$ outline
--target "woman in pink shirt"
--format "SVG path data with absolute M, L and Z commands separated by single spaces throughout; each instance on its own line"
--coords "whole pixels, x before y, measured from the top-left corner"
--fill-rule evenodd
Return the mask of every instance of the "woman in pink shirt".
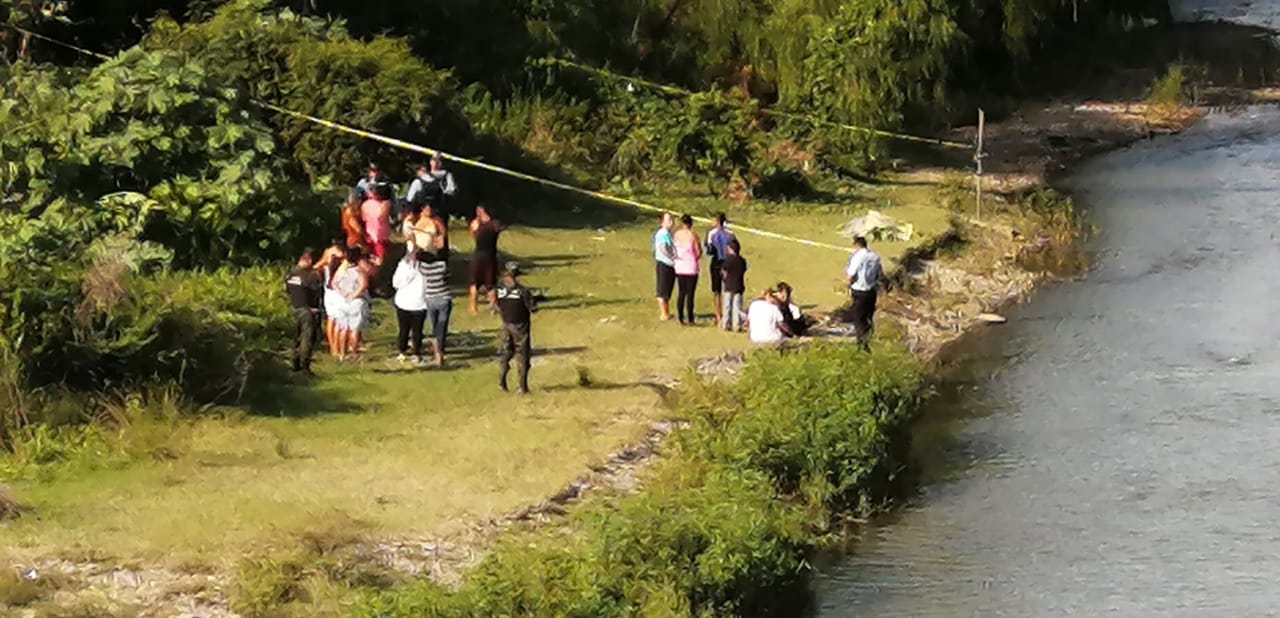
M 379 265 L 388 250 L 391 227 L 389 218 L 391 208 L 387 189 L 383 186 L 374 186 L 370 198 L 363 202 L 361 206 L 361 216 L 366 234 L 366 240 Z
M 674 268 L 677 280 L 677 313 L 681 325 L 694 325 L 694 299 L 697 286 L 700 259 L 702 251 L 698 236 L 692 229 L 693 221 L 690 215 L 686 214 L 681 217 L 681 228 L 672 236 L 675 250 Z

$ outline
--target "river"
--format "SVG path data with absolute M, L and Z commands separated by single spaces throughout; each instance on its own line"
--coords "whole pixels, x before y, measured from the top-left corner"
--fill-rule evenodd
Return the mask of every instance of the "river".
M 1212 116 L 1184 134 L 1144 142 L 1082 164 L 1064 184 L 1101 230 L 1092 243 L 1094 267 L 1083 280 L 1053 286 L 1010 313 L 1011 320 L 964 350 L 957 374 L 921 425 L 916 442 L 925 475 L 918 495 L 904 507 L 866 528 L 843 563 L 823 570 L 815 585 L 819 617 L 845 616 L 1268 615 L 1280 609 L 1280 313 L 1280 113 L 1254 110 L 1231 116 Z

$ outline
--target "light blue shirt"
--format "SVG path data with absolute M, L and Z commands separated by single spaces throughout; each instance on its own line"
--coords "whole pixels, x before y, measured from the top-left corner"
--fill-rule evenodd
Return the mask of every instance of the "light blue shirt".
M 672 235 L 670 230 L 660 227 L 654 234 L 653 238 L 654 258 L 656 261 L 674 267 L 675 249 Z
M 865 248 L 860 248 L 851 255 L 845 272 L 851 278 L 850 289 L 857 292 L 866 292 L 874 290 L 882 274 L 880 257 L 872 250 Z

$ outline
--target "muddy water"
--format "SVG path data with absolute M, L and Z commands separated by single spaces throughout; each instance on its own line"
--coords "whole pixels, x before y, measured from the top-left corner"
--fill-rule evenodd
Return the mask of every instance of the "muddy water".
M 815 586 L 820 616 L 1268 615 L 1280 611 L 1280 282 L 1280 114 L 1255 110 L 1235 117 L 1213 117 L 1181 136 L 1146 142 L 1085 164 L 1065 183 L 1100 227 L 1094 268 L 1084 280 L 1050 288 L 1011 315 L 1011 322 L 966 351 L 958 375 L 918 436 L 925 476 L 920 493 L 907 507 L 870 527 L 844 562 L 825 571 Z

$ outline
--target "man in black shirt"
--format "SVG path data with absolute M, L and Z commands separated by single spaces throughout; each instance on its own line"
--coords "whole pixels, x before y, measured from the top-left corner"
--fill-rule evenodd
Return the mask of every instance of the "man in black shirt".
M 531 290 L 518 283 L 519 267 L 515 262 L 508 262 L 498 282 L 495 291 L 497 308 L 502 318 L 502 327 L 499 344 L 500 360 L 500 376 L 499 385 L 502 390 L 508 390 L 507 378 L 513 356 L 517 357 L 518 366 L 519 394 L 528 394 L 528 374 L 530 366 L 531 344 L 530 338 L 531 314 L 537 310 L 537 295 Z
M 726 255 L 720 265 L 722 284 L 722 298 L 723 302 L 721 327 L 726 330 L 741 331 L 745 320 L 745 315 L 743 311 L 743 297 L 745 293 L 745 273 L 747 269 L 747 262 L 740 254 L 741 248 L 737 239 L 731 239 L 726 246 L 725 251 Z
M 310 368 L 313 352 L 320 330 L 322 293 L 323 289 L 320 277 L 314 268 L 313 249 L 307 248 L 298 260 L 295 268 L 286 277 L 285 288 L 295 315 L 297 340 L 292 352 L 292 371 L 311 374 Z

